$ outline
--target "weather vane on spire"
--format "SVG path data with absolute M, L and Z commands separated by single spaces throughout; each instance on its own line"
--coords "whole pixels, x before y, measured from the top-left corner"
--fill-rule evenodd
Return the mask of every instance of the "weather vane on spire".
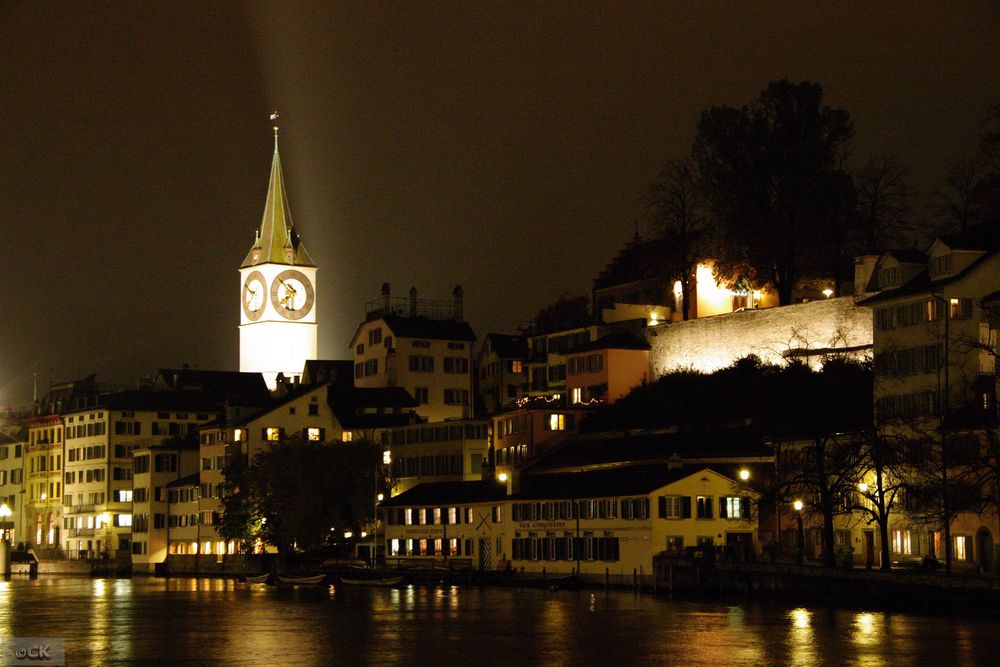
M 275 150 L 277 150 L 278 132 L 279 128 L 278 123 L 279 115 L 276 109 L 270 116 L 273 128 L 275 140 Z

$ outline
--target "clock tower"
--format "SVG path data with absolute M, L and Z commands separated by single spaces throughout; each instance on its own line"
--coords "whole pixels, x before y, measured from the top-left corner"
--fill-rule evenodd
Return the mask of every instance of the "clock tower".
M 252 247 L 240 267 L 240 371 L 262 373 L 269 388 L 275 389 L 278 372 L 288 377 L 301 375 L 306 361 L 317 357 L 317 311 L 315 279 L 317 269 L 294 228 L 284 186 L 278 147 L 278 128 L 274 125 L 275 145 L 263 218 Z

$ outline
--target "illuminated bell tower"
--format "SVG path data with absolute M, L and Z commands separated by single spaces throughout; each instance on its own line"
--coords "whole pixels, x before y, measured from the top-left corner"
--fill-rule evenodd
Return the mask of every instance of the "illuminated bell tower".
M 317 269 L 294 229 L 283 181 L 278 145 L 277 112 L 271 117 L 274 122 L 274 151 L 264 214 L 253 245 L 240 268 L 240 371 L 262 373 L 269 388 L 274 389 L 278 372 L 288 377 L 301 375 L 306 361 L 317 357 L 317 330 L 315 278 Z

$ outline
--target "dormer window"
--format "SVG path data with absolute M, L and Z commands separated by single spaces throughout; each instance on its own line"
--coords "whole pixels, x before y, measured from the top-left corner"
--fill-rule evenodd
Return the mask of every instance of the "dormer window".
M 897 267 L 889 267 L 880 269 L 878 273 L 878 283 L 880 288 L 883 289 L 898 286 L 900 273 L 898 265 Z
M 936 256 L 931 258 L 930 273 L 931 276 L 935 276 L 949 273 L 951 270 L 951 255 L 949 254 Z

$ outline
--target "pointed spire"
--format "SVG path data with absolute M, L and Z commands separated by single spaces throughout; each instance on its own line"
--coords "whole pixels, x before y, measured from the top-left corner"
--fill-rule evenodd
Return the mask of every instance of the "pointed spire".
M 275 141 L 270 178 L 263 217 L 253 245 L 241 266 L 245 267 L 265 263 L 287 264 L 302 266 L 316 266 L 301 243 L 293 225 L 290 209 L 285 191 L 278 146 L 278 115 L 276 111 L 271 116 Z

